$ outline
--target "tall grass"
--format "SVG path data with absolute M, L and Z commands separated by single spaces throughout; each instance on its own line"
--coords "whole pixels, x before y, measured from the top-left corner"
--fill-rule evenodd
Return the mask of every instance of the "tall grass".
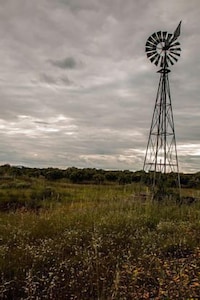
M 18 209 L 0 213 L 0 268 L 1 272 L 0 295 L 1 299 L 165 299 L 190 299 L 200 296 L 200 204 L 196 203 L 190 206 L 183 205 L 179 206 L 174 203 L 153 203 L 149 201 L 142 201 L 136 194 L 139 188 L 135 185 L 120 186 L 116 185 L 105 186 L 85 185 L 69 185 L 64 182 L 56 183 L 51 183 L 51 193 L 42 198 L 40 192 L 44 196 L 44 191 L 48 190 L 46 186 L 39 186 L 39 182 L 34 186 L 22 190 L 28 200 L 34 191 L 37 195 L 34 201 L 41 204 L 38 211 L 27 205 Z M 22 191 L 18 189 L 18 200 Z

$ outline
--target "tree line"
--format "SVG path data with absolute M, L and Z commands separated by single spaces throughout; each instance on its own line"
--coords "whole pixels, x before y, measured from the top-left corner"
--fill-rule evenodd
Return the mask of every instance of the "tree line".
M 65 169 L 53 168 L 33 168 L 21 166 L 12 166 L 8 164 L 0 166 L 0 178 L 5 179 L 23 177 L 28 177 L 43 178 L 47 180 L 57 180 L 64 179 L 72 183 L 80 184 L 83 183 L 105 184 L 107 183 L 130 184 L 134 182 L 141 182 L 145 184 L 150 184 L 152 174 L 141 170 L 140 171 L 120 170 L 107 170 L 92 168 L 82 168 L 70 167 Z M 181 186 L 187 188 L 200 188 L 200 172 L 193 174 L 180 173 Z M 173 182 L 177 174 L 171 173 L 163 175 L 165 176 L 165 180 L 168 184 L 173 186 Z

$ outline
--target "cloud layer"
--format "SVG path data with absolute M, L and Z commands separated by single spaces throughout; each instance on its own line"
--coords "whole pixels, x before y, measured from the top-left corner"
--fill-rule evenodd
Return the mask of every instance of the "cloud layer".
M 171 91 L 173 104 L 180 169 L 185 172 L 196 172 L 200 170 L 199 133 L 199 113 L 200 109 L 199 92 L 200 67 L 199 60 L 200 29 L 199 24 L 200 4 L 199 0 L 170 0 L 166 1 L 154 0 L 101 0 L 37 0 L 33 1 L 21 0 L 7 0 L 0 3 L 0 56 L 1 60 L 0 77 L 0 135 L 1 139 L 0 154 L 0 163 L 22 164 L 27 166 L 46 167 L 51 166 L 65 168 L 69 166 L 137 170 L 142 169 L 149 130 L 159 77 L 156 67 L 147 60 L 144 50 L 144 46 L 149 35 L 158 30 L 173 32 L 182 18 L 182 31 L 180 39 L 182 51 L 180 60 L 173 68 L 170 74 Z

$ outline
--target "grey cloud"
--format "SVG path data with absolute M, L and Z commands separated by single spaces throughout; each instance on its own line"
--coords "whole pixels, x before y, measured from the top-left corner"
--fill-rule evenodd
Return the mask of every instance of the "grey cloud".
M 70 85 L 75 84 L 70 80 L 69 79 L 67 76 L 62 76 L 60 79 L 60 81 L 66 85 Z
M 98 9 L 100 6 L 96 0 L 85 0 L 84 2 L 79 0 L 59 0 L 60 2 L 66 5 L 73 11 L 89 10 L 89 11 Z
M 34 121 L 36 124 L 49 125 L 49 123 L 48 122 L 40 121 Z
M 62 84 L 69 86 L 67 85 L 71 85 L 73 84 L 72 81 L 69 80 L 68 76 L 64 75 L 66 76 L 59 75 L 55 76 L 44 73 L 43 73 L 41 74 L 40 75 L 40 79 L 39 77 L 40 82 L 42 82 L 52 85 L 64 85 Z
M 170 82 L 180 163 L 184 172 L 200 168 L 197 150 L 199 142 L 199 113 L 200 109 L 199 92 L 199 52 L 200 40 L 199 17 L 200 9 L 199 0 L 181 1 L 142 0 L 138 1 L 94 0 L 37 0 L 33 1 L 17 0 L 3 1 L 0 7 L 0 36 L 2 43 L 0 51 L 1 64 L 0 81 L 0 137 L 2 142 L 0 149 L 0 163 L 9 162 L 15 164 L 25 164 L 31 166 L 55 166 L 64 167 L 68 166 L 131 169 L 141 169 L 159 80 L 156 67 L 147 60 L 144 50 L 146 39 L 154 32 L 160 30 L 174 31 L 181 17 L 183 21 L 180 39 L 182 50 L 181 57 L 170 73 Z M 186 152 L 184 146 L 190 144 L 192 157 Z
M 64 69 L 76 69 L 80 64 L 81 63 L 77 63 L 77 61 L 72 57 L 67 57 L 67 58 L 60 60 L 54 60 L 56 61 L 50 60 L 51 64 L 59 68 Z
M 42 79 L 40 80 L 49 84 L 56 84 L 57 83 L 57 79 L 50 75 L 43 73 L 44 74 L 41 74 L 40 78 Z

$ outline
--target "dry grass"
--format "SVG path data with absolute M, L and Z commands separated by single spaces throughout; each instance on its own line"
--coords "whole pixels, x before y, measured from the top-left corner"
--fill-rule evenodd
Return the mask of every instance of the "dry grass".
M 133 193 L 138 190 L 138 186 L 117 186 L 71 185 L 61 182 L 56 184 L 51 183 L 52 194 L 45 199 L 35 198 L 41 205 L 39 210 L 35 210 L 27 206 L 14 211 L 0 213 L 0 267 L 1 271 L 0 294 L 0 299 L 135 299 L 191 299 L 200 296 L 200 204 L 196 203 L 190 206 L 184 205 L 180 207 L 173 203 L 160 203 L 142 202 L 136 197 L 132 197 Z M 23 189 L 24 195 L 32 195 L 30 187 Z M 18 188 L 18 200 L 22 191 Z M 33 187 L 37 195 L 37 186 Z M 38 191 L 42 189 L 39 185 Z

